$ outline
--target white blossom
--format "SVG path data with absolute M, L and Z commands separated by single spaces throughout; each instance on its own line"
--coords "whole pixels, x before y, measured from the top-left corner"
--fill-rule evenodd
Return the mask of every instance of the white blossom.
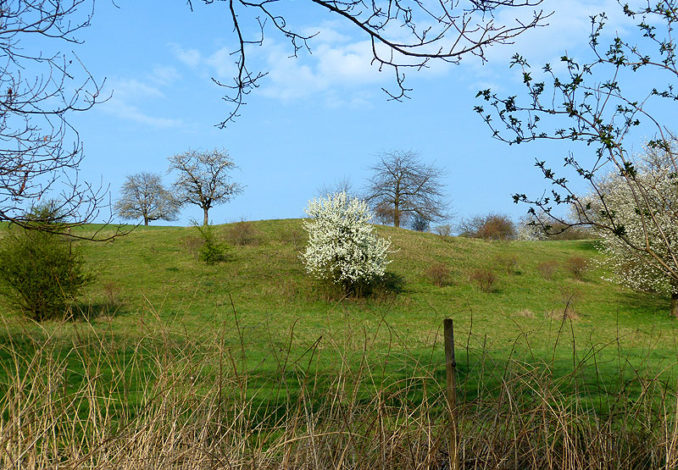
M 322 198 L 315 199 L 309 202 L 306 212 L 311 219 L 304 221 L 304 227 L 309 236 L 308 244 L 301 256 L 308 273 L 318 278 L 328 280 L 349 289 L 371 281 L 384 275 L 386 267 L 390 262 L 387 258 L 391 241 L 376 236 L 370 223 L 372 215 L 366 203 L 356 198 L 349 198 L 344 191 Z
M 601 219 L 613 219 L 618 230 L 602 229 L 597 230 L 607 257 L 602 263 L 614 273 L 613 279 L 631 288 L 670 294 L 678 294 L 676 251 L 678 244 L 678 178 L 675 172 L 671 155 L 663 155 L 652 149 L 647 149 L 642 159 L 634 168 L 634 176 L 616 174 L 608 175 L 601 185 L 602 200 L 606 207 L 600 202 L 600 197 L 590 196 L 591 212 Z

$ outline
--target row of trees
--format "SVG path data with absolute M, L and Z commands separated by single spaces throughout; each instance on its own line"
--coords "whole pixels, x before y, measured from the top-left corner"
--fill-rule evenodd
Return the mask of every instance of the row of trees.
M 30 226 L 27 216 L 35 202 L 59 195 L 60 212 L 68 215 L 68 222 L 57 227 L 65 230 L 71 225 L 85 223 L 97 218 L 106 198 L 106 192 L 78 179 L 78 172 L 84 153 L 77 131 L 69 121 L 71 114 L 88 110 L 100 101 L 103 82 L 95 80 L 76 55 L 63 51 L 80 42 L 77 33 L 90 25 L 94 9 L 94 0 L 37 0 L 29 2 L 11 0 L 2 3 L 0 10 L 0 52 L 4 59 L 0 64 L 0 220 Z M 486 47 L 509 42 L 523 32 L 543 23 L 545 15 L 536 9 L 528 20 L 499 23 L 491 13 L 504 7 L 519 9 L 539 4 L 542 0 L 497 0 L 490 2 L 447 0 L 424 6 L 418 2 L 407 3 L 350 1 L 346 2 L 314 0 L 307 6 L 326 11 L 330 16 L 372 42 L 374 59 L 379 68 L 394 70 L 396 88 L 389 94 L 396 99 L 406 96 L 405 71 L 421 69 L 433 60 L 456 62 L 469 55 L 484 57 Z M 229 90 L 226 100 L 234 105 L 220 126 L 236 117 L 244 99 L 266 76 L 266 72 L 252 72 L 247 61 L 248 48 L 262 44 L 267 33 L 278 32 L 291 41 L 292 55 L 309 48 L 315 34 L 290 26 L 299 23 L 291 17 L 305 8 L 277 6 L 268 1 L 242 2 L 218 2 L 203 0 L 205 4 L 224 7 L 237 45 L 233 53 L 236 72 L 232 81 L 212 80 Z M 183 199 L 199 204 L 206 212 L 211 206 L 210 198 L 195 193 Z M 241 25 L 251 23 L 260 26 L 261 32 Z
M 526 93 L 502 96 L 485 89 L 478 96 L 486 102 L 476 108 L 499 138 L 516 144 L 541 139 L 579 141 L 594 149 L 588 162 L 580 156 L 568 155 L 564 163 L 591 185 L 593 199 L 575 194 L 566 178 L 557 174 L 545 160 L 536 163 L 552 186 L 552 193 L 535 199 L 518 193 L 515 200 L 536 205 L 539 216 L 558 221 L 557 204 L 575 205 L 580 224 L 590 224 L 642 257 L 643 261 L 670 280 L 672 294 L 678 297 L 678 256 L 675 243 L 664 225 L 664 218 L 676 223 L 673 209 L 663 202 L 663 193 L 640 177 L 646 170 L 629 153 L 628 135 L 643 124 L 650 149 L 665 153 L 670 173 L 678 173 L 672 137 L 660 116 L 671 116 L 676 103 L 677 49 L 673 33 L 678 17 L 678 0 L 640 1 L 619 4 L 624 14 L 637 22 L 640 35 L 624 37 L 626 29 L 604 42 L 605 15 L 594 16 L 589 40 L 594 58 L 584 63 L 566 55 L 561 59 L 565 68 L 546 66 L 535 73 L 525 59 L 516 55 L 513 66 L 521 69 Z M 78 61 L 60 52 L 48 53 L 55 43 L 77 43 L 76 32 L 90 24 L 88 0 L 40 0 L 32 2 L 9 1 L 0 10 L 0 50 L 6 59 L 0 69 L 0 219 L 26 225 L 29 207 L 57 188 L 62 189 L 62 211 L 70 215 L 68 224 L 90 220 L 95 216 L 102 194 L 76 178 L 83 152 L 76 132 L 66 120 L 71 113 L 87 110 L 98 101 L 101 87 Z M 425 67 L 430 60 L 456 61 L 469 54 L 484 56 L 485 47 L 510 40 L 542 22 L 544 15 L 537 11 L 529 22 L 517 20 L 514 25 L 498 25 L 492 12 L 499 8 L 531 6 L 530 0 L 486 2 L 443 0 L 435 4 L 313 0 L 313 4 L 370 38 L 374 59 L 381 67 L 394 69 L 397 87 L 395 97 L 405 96 L 404 69 Z M 227 2 L 239 48 L 235 51 L 236 73 L 233 83 L 221 83 L 232 90 L 235 107 L 225 122 L 235 116 L 243 99 L 266 74 L 249 72 L 245 48 L 262 41 L 264 35 L 248 36 L 239 24 L 252 10 L 271 20 L 267 23 L 290 39 L 295 53 L 308 45 L 312 35 L 305 36 L 290 28 L 289 9 L 272 10 L 271 2 Z M 614 208 L 604 173 L 611 167 L 632 198 L 634 218 L 627 220 Z M 382 209 L 392 211 L 393 223 L 399 225 L 406 206 L 393 196 Z M 214 202 L 199 195 L 195 199 L 206 213 Z M 634 239 L 631 224 L 640 224 L 640 238 Z M 628 81 L 642 74 L 643 81 Z
M 209 225 L 209 211 L 213 206 L 225 203 L 242 191 L 243 187 L 235 182 L 231 182 L 229 172 L 237 166 L 226 151 L 213 150 L 208 152 L 189 151 L 169 158 L 170 170 L 179 174 L 170 191 L 163 187 L 160 175 L 144 172 L 128 176 L 123 186 L 121 198 L 116 205 L 117 214 L 126 219 L 143 219 L 145 225 L 154 220 L 175 220 L 181 206 L 185 204 L 196 205 L 203 210 L 203 225 Z
M 121 198 L 116 205 L 117 214 L 126 219 L 143 219 L 145 225 L 156 220 L 175 220 L 181 206 L 185 204 L 196 205 L 204 211 L 203 225 L 208 225 L 209 211 L 213 206 L 227 202 L 242 191 L 242 186 L 231 180 L 229 172 L 235 168 L 235 164 L 227 152 L 214 150 L 209 152 L 190 151 L 170 157 L 170 171 L 175 171 L 179 176 L 170 190 L 165 189 L 158 174 L 144 172 L 128 176 L 123 186 Z M 373 171 L 364 199 L 371 205 L 378 219 L 398 227 L 406 220 L 427 227 L 432 222 L 446 217 L 446 207 L 441 179 L 444 173 L 440 168 L 424 164 L 415 152 L 394 151 L 381 155 Z M 343 187 L 324 191 L 328 194 L 347 190 Z

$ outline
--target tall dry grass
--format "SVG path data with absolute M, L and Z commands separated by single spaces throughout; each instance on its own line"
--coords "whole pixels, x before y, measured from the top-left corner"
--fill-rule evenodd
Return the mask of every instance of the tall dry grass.
M 390 375 L 384 372 L 388 365 L 404 359 L 392 353 L 377 361 L 367 355 L 349 360 L 346 351 L 334 345 L 337 365 L 330 373 L 314 365 L 313 357 L 319 341 L 310 346 L 301 357 L 293 358 L 289 346 L 277 352 L 278 373 L 264 374 L 248 370 L 243 344 L 227 344 L 223 335 L 215 334 L 207 345 L 207 338 L 182 337 L 161 329 L 128 344 L 113 332 L 78 323 L 69 339 L 54 333 L 4 335 L 0 403 L 0 468 L 122 469 L 446 469 L 449 443 L 442 344 L 433 344 L 431 357 L 441 359 L 436 367 L 414 357 L 405 358 L 408 366 Z M 669 372 L 648 376 L 635 369 L 619 370 L 619 377 L 591 381 L 584 369 L 596 366 L 596 348 L 574 363 L 570 374 L 557 376 L 548 362 L 511 359 L 494 360 L 482 341 L 476 348 L 466 343 L 466 361 L 460 360 L 458 415 L 460 432 L 459 451 L 462 469 L 672 469 L 678 467 L 677 394 Z M 610 387 L 618 379 L 620 387 Z

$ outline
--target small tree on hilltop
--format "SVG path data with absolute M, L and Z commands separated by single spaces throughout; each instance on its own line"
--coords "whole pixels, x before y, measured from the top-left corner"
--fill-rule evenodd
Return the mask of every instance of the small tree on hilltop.
M 208 212 L 214 205 L 223 204 L 242 191 L 242 186 L 234 182 L 230 182 L 229 172 L 237 167 L 227 152 L 216 150 L 208 152 L 190 151 L 170 157 L 170 170 L 175 170 L 179 173 L 178 180 L 174 183 L 175 197 L 179 203 L 187 203 L 196 205 L 203 209 L 204 218 L 203 225 L 207 226 L 209 221 Z
M 308 245 L 301 257 L 305 264 L 307 272 L 318 278 L 328 280 L 343 287 L 346 292 L 359 292 L 371 282 L 384 276 L 386 267 L 389 262 L 387 258 L 391 241 L 377 237 L 373 232 L 373 227 L 369 222 L 373 217 L 366 203 L 356 198 L 348 198 L 344 191 L 327 197 L 312 200 L 305 211 L 312 220 L 304 221 L 304 227 L 309 235 Z
M 172 196 L 163 186 L 159 175 L 146 172 L 128 176 L 122 188 L 122 196 L 116 205 L 116 211 L 123 219 L 134 219 L 143 218 L 144 225 L 148 226 L 150 221 L 161 220 L 175 220 L 179 206 Z

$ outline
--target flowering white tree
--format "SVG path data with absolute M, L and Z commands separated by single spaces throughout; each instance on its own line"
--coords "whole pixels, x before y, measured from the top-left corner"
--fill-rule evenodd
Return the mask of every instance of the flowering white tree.
M 340 285 L 348 292 L 358 290 L 366 284 L 383 276 L 387 265 L 390 241 L 376 236 L 370 223 L 372 216 L 367 203 L 356 198 L 349 198 L 344 191 L 326 197 L 315 199 L 309 202 L 306 212 L 311 219 L 304 222 L 304 227 L 309 236 L 308 246 L 301 256 L 305 264 L 307 272 L 318 278 L 328 280 Z
M 602 262 L 614 271 L 615 280 L 632 288 L 662 293 L 671 296 L 671 312 L 678 318 L 678 264 L 676 248 L 678 244 L 678 179 L 673 162 L 674 150 L 661 151 L 648 147 L 645 153 L 634 166 L 633 175 L 614 173 L 609 175 L 599 186 L 600 193 L 588 196 L 589 217 L 602 220 L 612 215 L 617 227 L 616 232 L 602 226 L 596 227 L 608 257 Z

